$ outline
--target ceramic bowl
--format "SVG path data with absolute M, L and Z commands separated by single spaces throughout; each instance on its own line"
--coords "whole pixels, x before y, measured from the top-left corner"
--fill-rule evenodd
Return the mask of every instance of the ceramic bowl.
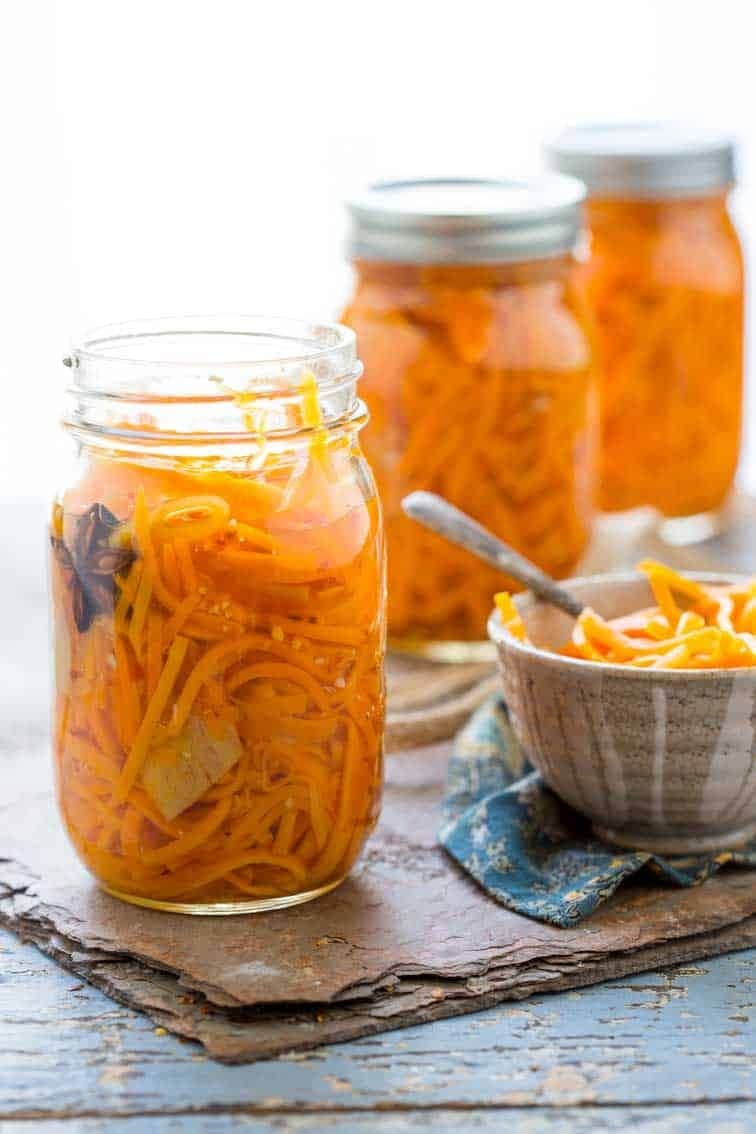
M 513 729 L 526 755 L 556 793 L 591 820 L 597 835 L 605 841 L 664 854 L 696 854 L 737 846 L 756 836 L 756 669 L 655 671 L 563 657 L 546 651 L 569 640 L 572 624 L 571 618 L 527 593 L 515 599 L 533 646 L 516 641 L 504 628 L 496 612 L 491 617 L 488 631 L 496 647 Z M 646 578 L 629 573 L 570 580 L 563 584 L 573 595 L 608 619 L 654 604 Z M 702 582 L 736 582 L 737 576 L 691 575 Z

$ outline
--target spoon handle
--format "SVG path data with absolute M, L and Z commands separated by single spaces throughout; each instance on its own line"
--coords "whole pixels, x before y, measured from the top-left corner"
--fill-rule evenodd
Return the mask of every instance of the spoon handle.
M 409 517 L 452 542 L 466 549 L 491 565 L 515 579 L 531 590 L 540 598 L 564 611 L 572 617 L 578 617 L 583 607 L 576 599 L 530 561 L 500 540 L 474 520 L 438 495 L 423 491 L 414 491 L 403 499 L 402 508 Z

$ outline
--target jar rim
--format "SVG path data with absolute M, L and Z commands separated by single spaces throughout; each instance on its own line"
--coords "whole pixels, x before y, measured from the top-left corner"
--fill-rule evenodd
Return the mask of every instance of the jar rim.
M 305 379 L 314 380 L 324 428 L 334 428 L 360 422 L 362 410 L 355 388 L 363 368 L 357 357 L 355 332 L 344 325 L 258 315 L 222 316 L 183 316 L 133 321 L 103 326 L 85 334 L 63 363 L 73 370 L 62 424 L 76 433 L 157 444 L 157 439 L 191 445 L 224 439 L 239 444 L 250 438 L 250 420 L 255 420 L 255 430 L 280 439 L 308 429 L 295 419 L 301 406 Z
M 182 373 L 190 387 L 199 379 L 216 379 L 226 373 L 245 371 L 247 380 L 284 379 L 305 366 L 312 367 L 318 382 L 352 375 L 357 365 L 356 335 L 345 325 L 266 315 L 193 315 L 131 320 L 97 327 L 80 336 L 63 362 L 76 372 L 75 386 L 94 391 L 119 393 L 130 384 L 126 375 L 132 370 L 132 384 L 142 383 L 145 370 L 154 371 L 156 383 L 175 382 L 175 376 Z M 187 396 L 197 396 L 196 388 L 186 389 Z

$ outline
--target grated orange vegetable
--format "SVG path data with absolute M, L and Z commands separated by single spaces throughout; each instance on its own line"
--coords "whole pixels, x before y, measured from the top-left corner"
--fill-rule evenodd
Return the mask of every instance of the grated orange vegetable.
M 658 562 L 648 560 L 638 564 L 638 570 L 645 574 L 658 605 L 607 621 L 590 608 L 584 609 L 576 620 L 570 642 L 558 652 L 567 656 L 593 661 L 653 669 L 714 669 L 756 666 L 756 579 L 737 585 L 710 585 L 694 581 Z M 513 636 L 527 643 L 527 634 L 521 618 L 509 594 L 504 592 L 494 596 L 502 623 Z
M 739 242 L 722 195 L 698 199 L 659 201 L 590 199 L 587 210 L 592 240 L 591 256 L 582 270 L 585 292 L 595 323 L 601 410 L 600 506 L 608 512 L 649 504 L 671 518 L 717 509 L 731 489 L 739 455 L 742 413 L 743 357 L 743 263 Z
M 308 432 L 253 470 L 179 456 L 141 462 L 114 450 L 87 453 L 80 479 L 55 505 L 51 529 L 54 550 L 52 576 L 60 691 L 55 732 L 58 793 L 69 834 L 84 863 L 108 889 L 131 899 L 199 906 L 292 896 L 332 885 L 346 874 L 378 817 L 382 762 L 384 614 L 383 548 L 378 505 L 353 435 L 323 428 L 314 379 L 302 386 L 300 427 Z M 81 525 L 97 519 L 94 568 L 79 558 Z M 116 546 L 123 551 L 110 602 L 103 601 L 103 566 Z M 106 532 L 108 512 L 121 526 Z
M 382 495 L 387 527 L 390 637 L 395 644 L 483 640 L 497 573 L 469 554 L 408 520 L 401 512 L 401 497 L 415 488 L 436 491 L 482 522 L 555 576 L 568 575 L 587 544 L 592 513 L 593 391 L 588 343 L 567 257 L 539 262 L 492 266 L 425 266 L 359 262 L 356 293 L 343 318 L 357 331 L 365 367 L 363 391 L 372 415 L 364 443 Z

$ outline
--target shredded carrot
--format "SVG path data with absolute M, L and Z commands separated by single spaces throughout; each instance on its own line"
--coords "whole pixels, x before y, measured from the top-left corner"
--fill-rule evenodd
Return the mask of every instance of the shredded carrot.
M 421 266 L 359 262 L 357 291 L 343 318 L 356 330 L 365 367 L 362 389 L 372 417 L 364 440 L 383 500 L 388 544 L 388 610 L 390 638 L 399 646 L 422 648 L 423 641 L 484 640 L 492 593 L 501 582 L 494 569 L 404 517 L 400 499 L 411 490 L 426 489 L 440 493 L 557 577 L 569 574 L 587 544 L 592 516 L 593 384 L 586 324 L 568 259 L 488 266 Z
M 595 325 L 601 410 L 600 505 L 609 512 L 649 504 L 669 516 L 683 516 L 717 509 L 731 489 L 739 454 L 742 414 L 743 358 L 743 263 L 738 238 L 730 219 L 724 195 L 668 201 L 592 199 L 586 208 L 593 248 L 580 272 Z
M 157 686 L 162 666 L 163 642 L 163 620 L 160 611 L 153 609 L 148 612 L 147 625 L 146 670 L 146 695 L 151 698 Z
M 231 807 L 231 800 L 227 798 L 219 801 L 208 813 L 204 818 L 193 824 L 188 833 L 154 851 L 142 853 L 142 862 L 148 865 L 170 865 L 185 857 L 208 839 L 227 818 Z
M 506 592 L 500 592 L 494 595 L 496 607 L 503 623 L 512 635 L 522 641 L 526 640 L 526 631 L 520 615 L 510 594 Z
M 159 507 L 151 519 L 153 531 L 157 539 L 170 539 L 168 546 L 174 547 L 173 541 L 177 538 L 186 546 L 185 541 L 200 542 L 224 530 L 230 517 L 230 505 L 222 497 L 209 495 L 183 498 L 166 502 Z
M 195 593 L 198 587 L 198 582 L 192 559 L 190 545 L 186 538 L 175 540 L 174 545 L 177 563 L 184 593 L 188 595 Z
M 170 644 L 182 629 L 187 621 L 201 602 L 201 595 L 196 591 L 187 595 L 176 608 L 165 624 L 164 633 L 165 642 Z
M 139 716 L 138 688 L 134 680 L 135 675 L 129 661 L 127 646 L 123 638 L 116 634 L 114 641 L 114 654 L 116 674 L 116 683 L 112 693 L 116 708 L 116 722 L 121 742 L 126 748 L 130 745 L 137 731 Z
M 128 755 L 120 776 L 116 790 L 116 798 L 120 801 L 124 801 L 138 776 L 152 740 L 154 732 L 170 698 L 190 641 L 178 636 L 171 645 L 166 662 Z
M 653 669 L 713 669 L 756 666 L 756 638 L 751 634 L 748 615 L 752 584 L 725 585 L 703 584 L 689 578 L 660 563 L 646 560 L 637 569 L 645 574 L 658 605 L 624 616 L 607 620 L 590 608 L 584 609 L 576 620 L 570 642 L 559 651 L 562 655 L 593 661 Z M 509 594 L 495 596 L 502 623 L 513 636 L 528 643 L 525 628 Z M 677 602 L 687 604 L 681 611 Z
M 275 898 L 319 888 L 344 876 L 376 821 L 380 785 L 383 706 L 383 565 L 377 500 L 368 497 L 352 439 L 345 445 L 323 425 L 316 380 L 307 375 L 299 388 L 301 436 L 287 459 L 279 451 L 252 471 L 184 458 L 143 464 L 119 457 L 94 457 L 52 521 L 55 531 L 75 530 L 76 518 L 98 501 L 123 524 L 113 540 L 136 556 L 114 579 L 113 609 L 102 607 L 86 629 L 77 629 L 65 564 L 54 564 L 53 583 L 59 643 L 70 637 L 70 657 L 60 648 L 56 751 L 63 814 L 74 844 L 87 867 L 110 889 L 120 894 L 193 904 Z M 249 395 L 242 410 L 258 423 L 266 416 Z
M 128 631 L 128 636 L 139 659 L 142 646 L 144 629 L 152 593 L 152 584 L 148 575 L 144 573 L 141 578 L 133 604 L 131 619 Z

